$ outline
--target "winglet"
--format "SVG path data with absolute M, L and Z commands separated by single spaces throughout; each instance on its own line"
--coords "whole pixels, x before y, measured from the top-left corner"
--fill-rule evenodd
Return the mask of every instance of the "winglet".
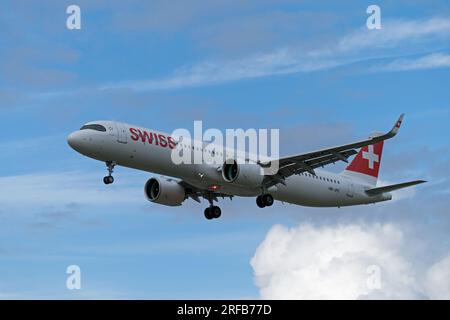
M 395 124 L 391 130 L 388 134 L 389 137 L 392 137 L 396 135 L 400 128 L 405 114 L 403 113 L 402 113 Z

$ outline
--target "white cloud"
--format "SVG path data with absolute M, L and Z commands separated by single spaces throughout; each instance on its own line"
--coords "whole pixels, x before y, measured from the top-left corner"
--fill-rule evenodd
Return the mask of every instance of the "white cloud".
M 343 37 L 339 42 L 338 47 L 339 51 L 356 51 L 368 49 L 385 48 L 392 48 L 424 42 L 429 42 L 432 40 L 446 39 L 450 34 L 450 18 L 433 17 L 428 19 L 414 20 L 390 20 L 383 22 L 382 29 L 369 31 L 364 27 Z
M 429 268 L 426 273 L 424 283 L 425 291 L 431 299 L 450 299 L 450 255 L 449 255 Z
M 393 20 L 384 22 L 381 30 L 371 31 L 366 28 L 361 28 L 338 39 L 309 50 L 293 46 L 289 46 L 270 52 L 255 54 L 240 59 L 219 61 L 208 61 L 189 66 L 185 66 L 175 71 L 173 75 L 158 79 L 119 82 L 105 85 L 100 88 L 102 90 L 124 88 L 140 91 L 174 89 L 188 87 L 208 85 L 238 80 L 276 75 L 318 71 L 372 59 L 402 56 L 412 52 L 427 50 L 432 50 L 450 37 L 450 18 L 440 18 L 434 17 L 426 20 Z M 433 60 L 438 60 L 439 56 L 435 56 Z
M 387 71 L 403 71 L 420 70 L 442 68 L 446 68 L 450 67 L 450 55 L 438 53 L 433 53 L 435 54 L 431 54 L 412 59 L 398 59 L 384 65 L 373 68 L 371 69 L 376 72 Z
M 361 225 L 357 224 L 317 227 L 306 223 L 294 228 L 289 228 L 279 225 L 274 225 L 260 245 L 251 261 L 254 273 L 256 284 L 260 289 L 261 298 L 266 299 L 369 299 L 384 298 L 388 299 L 441 298 L 448 297 L 450 278 L 450 257 L 429 268 L 424 285 L 417 278 L 418 271 L 404 254 L 404 234 L 397 226 L 390 224 Z M 368 273 L 372 265 L 380 270 L 380 288 L 374 288 L 369 285 L 374 275 Z

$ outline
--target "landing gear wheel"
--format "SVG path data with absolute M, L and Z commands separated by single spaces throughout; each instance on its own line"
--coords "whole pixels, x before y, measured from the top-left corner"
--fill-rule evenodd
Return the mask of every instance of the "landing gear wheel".
M 108 176 L 106 176 L 103 178 L 103 182 L 106 184 L 110 184 L 114 182 L 114 179 L 112 175 L 114 168 L 116 164 L 114 161 L 107 161 L 106 164 L 108 172 Z
M 273 205 L 274 201 L 273 196 L 269 194 L 265 194 L 258 196 L 256 199 L 257 206 L 260 208 L 268 207 Z
M 264 208 L 265 206 L 265 205 L 263 201 L 262 196 L 258 196 L 256 199 L 256 203 L 259 208 Z
M 210 211 L 212 215 L 215 219 L 219 218 L 221 215 L 221 211 L 220 207 L 216 206 L 214 206 L 210 208 Z
M 213 193 L 214 192 L 209 192 L 207 196 L 210 206 L 204 210 L 204 214 L 206 219 L 210 220 L 219 218 L 221 215 L 221 211 L 220 207 L 216 206 L 215 206 L 213 201 L 216 200 L 217 202 L 217 199 Z
M 267 205 L 268 207 L 273 205 L 274 201 L 273 196 L 269 194 L 264 194 L 266 195 L 262 195 L 262 200 L 266 207 Z
M 206 219 L 210 220 L 219 218 L 221 215 L 221 209 L 217 206 L 210 206 L 204 210 L 204 214 Z
M 110 184 L 114 182 L 114 178 L 111 176 L 106 176 L 103 178 L 103 182 L 106 184 Z
M 205 209 L 204 212 L 205 217 L 207 220 L 211 220 L 215 217 L 212 215 L 212 211 L 210 207 L 209 207 Z

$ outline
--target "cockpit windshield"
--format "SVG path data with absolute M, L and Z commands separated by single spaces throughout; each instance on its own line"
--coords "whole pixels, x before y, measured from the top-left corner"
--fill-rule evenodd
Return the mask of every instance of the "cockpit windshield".
M 79 129 L 81 130 L 90 129 L 103 132 L 106 132 L 106 128 L 104 126 L 97 124 L 86 124 L 88 125 L 84 125 Z

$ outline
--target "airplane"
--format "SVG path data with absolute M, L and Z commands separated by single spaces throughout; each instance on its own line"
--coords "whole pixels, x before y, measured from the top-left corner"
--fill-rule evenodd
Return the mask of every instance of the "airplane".
M 385 186 L 376 186 L 379 172 L 384 141 L 393 138 L 399 130 L 403 120 L 403 113 L 389 132 L 383 134 L 377 133 L 370 135 L 368 139 L 337 146 L 271 160 L 267 162 L 255 162 L 243 163 L 232 157 L 235 152 L 217 144 L 212 152 L 218 152 L 225 160 L 222 165 L 204 163 L 200 164 L 174 163 L 171 157 L 172 150 L 178 148 L 191 152 L 196 141 L 190 140 L 185 141 L 166 133 L 114 121 L 90 121 L 68 136 L 67 140 L 70 147 L 83 155 L 106 163 L 108 175 L 103 178 L 104 184 L 111 184 L 114 180 L 112 173 L 116 165 L 145 171 L 161 175 L 149 178 L 144 187 L 144 194 L 149 201 L 166 206 L 179 206 L 189 198 L 200 203 L 200 198 L 206 199 L 210 204 L 204 211 L 205 218 L 209 220 L 221 217 L 221 208 L 214 204 L 220 198 L 232 198 L 236 196 L 255 197 L 257 206 L 261 208 L 272 206 L 275 200 L 297 205 L 313 207 L 341 207 L 375 203 L 393 199 L 390 192 L 426 182 L 422 179 Z M 318 168 L 340 161 L 349 162 L 349 157 L 355 156 L 342 173 L 333 173 Z M 278 168 L 274 174 L 267 175 L 261 174 L 261 168 L 269 166 L 271 161 L 278 161 Z

